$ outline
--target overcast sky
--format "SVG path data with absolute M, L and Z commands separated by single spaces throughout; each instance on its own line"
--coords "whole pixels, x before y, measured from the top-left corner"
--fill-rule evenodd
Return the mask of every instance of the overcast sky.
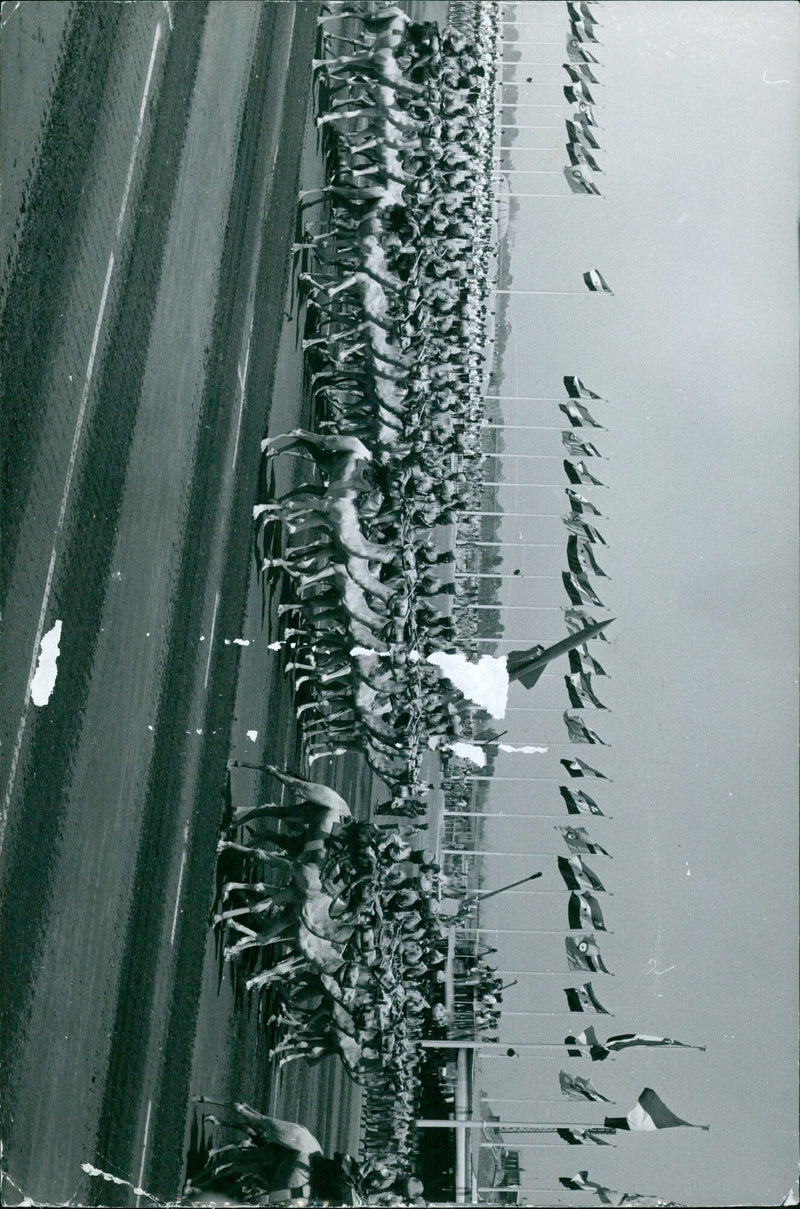
M 578 1016 L 506 1021 L 504 1038 L 556 1040 L 593 1022 L 600 1033 L 645 1032 L 709 1046 L 707 1053 L 634 1051 L 602 1064 L 573 1060 L 487 1059 L 485 1085 L 499 1096 L 558 1098 L 558 1069 L 587 1075 L 627 1113 L 646 1083 L 679 1115 L 712 1128 L 620 1137 L 617 1149 L 555 1147 L 521 1152 L 539 1189 L 588 1166 L 591 1177 L 619 1190 L 649 1192 L 691 1204 L 777 1204 L 797 1177 L 797 667 L 798 9 L 792 3 L 629 0 L 599 5 L 598 89 L 603 199 L 571 197 L 559 175 L 512 176 L 519 191 L 558 193 L 562 200 L 523 199 L 513 232 L 513 287 L 582 292 L 581 272 L 599 267 L 615 297 L 513 297 L 503 394 L 563 397 L 562 374 L 575 373 L 607 400 L 592 407 L 608 430 L 592 437 L 609 460 L 589 466 L 609 489 L 581 488 L 608 516 L 597 524 L 610 546 L 596 552 L 611 581 L 593 580 L 615 620 L 609 644 L 592 644 L 611 677 L 594 685 L 611 712 L 583 715 L 611 746 L 571 748 L 614 780 L 582 783 L 614 819 L 581 821 L 614 856 L 587 858 L 614 896 L 600 896 L 611 935 L 600 944 L 615 978 L 594 977 L 595 990 L 616 1018 Z M 504 521 L 508 540 L 559 543 L 557 550 L 516 547 L 505 566 L 526 574 L 505 588 L 506 603 L 565 604 L 559 581 L 531 579 L 565 569 L 565 531 L 556 519 Z M 518 512 L 554 513 L 564 506 L 559 432 L 516 433 L 506 441 L 511 451 L 551 455 L 549 460 L 506 459 L 504 478 L 548 486 L 503 488 L 503 505 Z M 508 713 L 509 741 L 566 740 L 559 711 L 568 704 L 562 679 L 552 676 L 530 693 L 512 686 L 511 705 L 547 705 L 552 711 Z M 560 168 L 564 162 L 563 98 L 557 109 L 520 109 L 518 121 L 560 128 L 522 131 L 518 144 L 549 150 L 514 154 L 515 167 Z M 491 924 L 566 929 L 566 893 L 497 899 Z M 564 969 L 563 936 L 499 940 L 501 968 Z M 559 813 L 558 780 L 526 786 L 497 782 L 491 808 Z M 556 852 L 559 840 L 551 822 L 493 825 L 498 849 Z M 535 80 L 556 82 L 525 93 L 541 105 L 560 101 L 563 53 L 559 45 L 527 47 Z M 519 4 L 522 38 L 559 41 L 566 26 L 564 4 Z M 506 1008 L 561 1009 L 566 980 L 542 977 L 508 993 Z M 532 642 L 561 636 L 560 614 L 509 610 L 507 634 Z M 560 747 L 545 756 L 502 755 L 498 773 L 557 778 Z M 538 867 L 547 871 L 537 886 L 557 888 L 553 858 L 511 859 L 495 862 L 494 885 Z M 560 425 L 555 403 L 506 403 L 508 423 Z M 554 1119 L 600 1121 L 602 1106 L 567 1106 Z M 547 1110 L 503 1107 L 503 1116 L 544 1121 Z

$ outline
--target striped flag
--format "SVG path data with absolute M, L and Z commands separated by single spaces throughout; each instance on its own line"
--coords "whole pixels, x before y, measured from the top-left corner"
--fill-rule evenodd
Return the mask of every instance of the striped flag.
M 589 569 L 595 574 L 604 578 L 610 578 L 606 572 L 600 567 L 590 546 L 580 540 L 578 544 L 579 550 L 579 554 L 582 559 L 585 558 L 589 565 Z
M 585 80 L 598 86 L 600 82 L 595 76 L 588 64 L 584 62 L 578 61 L 579 62 L 565 63 L 563 66 L 570 80 L 574 83 L 580 84 Z
M 601 880 L 589 867 L 584 864 L 580 855 L 576 854 L 569 858 L 562 856 L 557 857 L 558 869 L 566 885 L 570 890 L 577 891 L 593 890 L 597 892 L 605 892 L 605 888 Z M 591 899 L 591 894 L 586 896 Z
M 572 126 L 576 132 L 576 139 L 572 141 L 581 141 L 594 151 L 601 150 L 600 145 L 591 127 L 596 125 L 593 119 L 580 111 L 573 114 L 572 120 L 567 120 L 568 126 Z
M 606 677 L 607 673 L 601 664 L 589 653 L 587 643 L 581 647 L 575 648 L 569 654 L 569 661 L 571 673 L 589 675 L 594 674 L 599 676 Z
M 593 23 L 580 20 L 570 20 L 570 37 L 575 39 L 581 43 L 588 41 L 596 44 L 599 41 L 594 32 Z
M 565 623 L 570 633 L 578 632 L 590 624 L 594 624 L 593 620 L 581 609 L 574 609 L 565 607 L 563 610 L 565 619 Z M 608 639 L 604 633 L 600 632 L 595 636 L 602 641 L 608 642 Z
M 567 40 L 567 54 L 571 62 L 598 63 L 597 58 L 583 46 L 579 39 L 575 37 L 572 37 Z
M 565 994 L 570 1012 L 576 1013 L 593 1012 L 600 1014 L 611 1014 L 599 1001 L 594 993 L 591 982 L 587 982 L 580 987 L 565 988 Z
M 589 1079 L 583 1076 L 573 1076 L 562 1070 L 559 1074 L 559 1081 L 562 1094 L 570 1100 L 587 1100 L 593 1102 L 599 1101 L 609 1103 L 613 1103 L 610 1099 L 599 1093 Z
M 577 104 L 584 102 L 590 105 L 595 105 L 594 98 L 585 83 L 581 82 L 577 84 L 564 85 L 563 92 L 565 97 L 570 104 Z
M 594 800 L 587 794 L 580 791 L 573 791 L 564 786 L 560 786 L 559 791 L 565 802 L 569 814 L 593 815 L 605 817 L 603 812 Z
M 595 1130 L 574 1128 L 561 1127 L 556 1130 L 559 1137 L 570 1145 L 582 1145 L 588 1142 L 603 1146 L 612 1145 L 604 1137 Z
M 562 582 L 571 602 L 577 606 L 585 602 L 591 603 L 598 607 L 605 607 L 600 599 L 583 573 L 578 574 L 567 572 L 562 572 Z
M 567 560 L 570 571 L 582 582 L 582 578 L 589 570 L 605 578 L 610 578 L 599 566 L 589 545 L 576 534 L 571 534 L 568 539 L 567 546 Z
M 570 928 L 574 930 L 580 930 L 590 926 L 602 931 L 607 930 L 599 904 L 594 896 L 587 891 L 579 893 L 573 891 L 570 895 L 568 906 L 568 920 Z
M 588 543 L 598 543 L 606 546 L 608 544 L 597 529 L 573 515 L 568 514 L 561 518 L 563 522 L 570 532 L 585 539 Z
M 560 762 L 571 778 L 595 777 L 601 779 L 610 779 L 603 774 L 577 758 L 570 759 L 561 759 Z
M 587 388 L 579 377 L 572 375 L 567 375 L 563 377 L 563 382 L 569 396 L 574 399 L 589 399 L 598 401 L 602 401 L 602 397 Z
M 593 934 L 589 933 L 577 938 L 569 936 L 564 939 L 568 965 L 570 969 L 578 971 L 586 970 L 593 973 L 611 973 L 605 965 Z
M 575 400 L 565 403 L 559 403 L 559 408 L 568 419 L 573 427 L 581 427 L 588 426 L 605 430 L 605 427 L 595 420 L 583 404 Z
M 642 1131 L 654 1131 L 659 1129 L 683 1126 L 693 1128 L 699 1128 L 706 1131 L 710 1128 L 706 1125 L 695 1125 L 673 1114 L 651 1088 L 645 1087 L 639 1097 L 635 1106 L 623 1118 L 605 1118 L 605 1126 L 619 1130 Z
M 576 112 L 573 113 L 572 120 L 581 124 L 585 130 L 589 127 L 597 127 L 598 124 L 590 107 L 582 102 L 577 108 Z M 599 144 L 591 143 L 591 139 L 587 139 L 591 145 L 599 149 Z M 595 138 L 592 134 L 591 138 Z
M 604 171 L 590 151 L 579 141 L 570 141 L 566 142 L 566 149 L 569 160 L 572 167 L 579 167 L 584 164 L 594 172 L 601 174 Z
M 561 833 L 570 851 L 574 853 L 586 853 L 594 855 L 604 855 L 611 859 L 611 855 L 599 844 L 591 840 L 585 828 L 581 827 L 558 827 L 554 828 Z
M 601 481 L 594 477 L 588 469 L 582 460 L 577 463 L 573 463 L 564 458 L 563 463 L 564 469 L 570 482 L 577 485 L 582 484 L 600 486 L 604 486 Z
M 608 284 L 603 277 L 599 270 L 594 269 L 583 272 L 583 277 L 588 289 L 592 292 L 600 292 L 613 294 L 613 292 Z
M 693 1049 L 705 1052 L 706 1046 L 695 1046 L 673 1040 L 669 1038 L 627 1033 L 610 1037 L 605 1044 L 611 1050 L 618 1052 L 628 1048 L 643 1047 L 672 1047 Z
M 588 441 L 582 440 L 568 429 L 562 432 L 562 443 L 571 455 L 579 457 L 582 456 L 591 456 L 602 457 L 594 444 Z
M 567 728 L 569 741 L 575 743 L 607 745 L 583 720 L 579 715 L 571 715 L 564 710 L 563 719 Z
M 586 171 L 571 163 L 563 169 L 566 179 L 573 193 L 583 194 L 600 195 L 600 190 L 597 186 L 590 178 Z
M 620 1199 L 620 1194 L 588 1178 L 588 1171 L 583 1171 L 572 1177 L 559 1177 L 559 1182 L 565 1189 L 595 1193 L 603 1205 L 618 1206 L 622 1203 Z
M 580 514 L 588 514 L 601 517 L 603 514 L 587 499 L 575 491 L 571 488 L 566 488 L 565 490 L 574 511 Z
M 602 710 L 608 709 L 599 700 L 593 690 L 590 676 L 582 673 L 578 674 L 570 674 L 563 676 L 572 707 L 578 709 L 593 707 Z
M 592 1061 L 603 1061 L 609 1056 L 609 1052 L 599 1041 L 595 1034 L 594 1027 L 590 1026 L 581 1033 L 575 1036 L 569 1035 L 565 1038 L 565 1044 L 568 1048 L 568 1054 L 573 1057 L 590 1057 Z

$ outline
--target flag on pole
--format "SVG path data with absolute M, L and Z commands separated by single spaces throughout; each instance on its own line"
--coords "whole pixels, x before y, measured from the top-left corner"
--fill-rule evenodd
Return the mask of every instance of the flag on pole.
M 577 1035 L 565 1037 L 565 1044 L 568 1048 L 568 1054 L 573 1057 L 590 1057 L 592 1061 L 603 1061 L 609 1056 L 609 1051 L 601 1044 L 596 1036 L 593 1025 Z
M 570 20 L 570 36 L 582 43 L 588 41 L 597 44 L 598 40 L 594 32 L 593 25 L 591 22 L 585 22 L 581 20 Z
M 589 602 L 601 608 L 605 607 L 595 592 L 584 573 L 576 574 L 562 571 L 562 582 L 571 602 L 577 606 L 585 602 Z
M 576 534 L 571 534 L 568 539 L 567 546 L 567 560 L 570 571 L 577 577 L 581 584 L 587 572 L 591 571 L 605 578 L 611 578 L 599 567 L 589 545 Z
M 598 62 L 597 58 L 583 46 L 579 39 L 575 37 L 570 37 L 567 41 L 567 55 L 572 62 L 592 63 L 597 64 Z
M 580 62 L 565 63 L 563 66 L 569 78 L 573 83 L 580 84 L 585 80 L 594 85 L 599 85 L 600 81 L 596 77 L 587 63 L 578 61 Z
M 578 553 L 582 560 L 584 557 L 589 564 L 589 569 L 595 574 L 604 578 L 610 578 L 606 572 L 601 568 L 597 562 L 594 554 L 591 549 L 591 546 L 582 541 L 578 541 Z
M 584 610 L 564 607 L 563 610 L 567 627 L 572 633 L 577 632 L 582 629 L 588 624 L 592 624 L 592 620 Z M 601 632 L 596 635 L 600 640 L 608 642 L 608 638 Z
M 591 10 L 586 0 L 580 0 L 580 13 L 584 20 L 596 24 L 598 23 Z
M 610 1037 L 605 1044 L 609 1050 L 616 1052 L 629 1048 L 640 1047 L 672 1047 L 693 1049 L 705 1052 L 706 1046 L 695 1046 L 673 1040 L 669 1038 L 627 1033 Z
M 574 511 L 580 514 L 588 514 L 601 517 L 603 514 L 587 499 L 575 491 L 571 488 L 566 488 L 565 490 Z
M 577 971 L 586 970 L 593 973 L 601 972 L 610 974 L 602 958 L 597 944 L 594 935 L 590 933 L 577 938 L 569 936 L 564 939 L 568 965 L 570 969 Z
M 583 720 L 579 715 L 570 715 L 567 710 L 563 712 L 563 719 L 567 728 L 569 741 L 575 743 L 607 745 Z
M 570 164 L 574 167 L 579 167 L 583 164 L 587 165 L 592 171 L 603 174 L 603 170 L 589 150 L 579 141 L 568 141 L 566 144 L 566 149 Z
M 583 1171 L 572 1177 L 559 1177 L 559 1182 L 565 1189 L 595 1193 L 602 1204 L 612 1206 L 618 1206 L 622 1203 L 619 1198 L 620 1194 L 594 1181 L 588 1180 L 588 1171 Z
M 567 181 L 572 191 L 579 194 L 585 194 L 600 195 L 600 189 L 591 180 L 585 171 L 578 167 L 572 164 L 563 168 Z
M 619 1130 L 642 1131 L 654 1131 L 659 1129 L 683 1126 L 708 1131 L 709 1125 L 695 1125 L 673 1114 L 650 1087 L 645 1087 L 640 1095 L 636 1104 L 624 1118 L 605 1118 L 605 1126 Z
M 574 375 L 567 375 L 563 377 L 563 382 L 569 396 L 574 399 L 589 399 L 598 401 L 602 401 L 602 397 L 587 388 L 580 378 Z
M 565 988 L 565 993 L 570 1012 L 574 1013 L 595 1012 L 599 1014 L 611 1014 L 599 1001 L 594 993 L 591 982 L 587 982 L 580 987 Z
M 568 919 L 571 930 L 581 930 L 590 926 L 602 931 L 607 930 L 599 904 L 594 896 L 587 891 L 579 893 L 573 891 L 570 895 L 568 906 Z
M 559 403 L 559 408 L 568 419 L 573 427 L 579 427 L 588 426 L 605 430 L 604 426 L 595 420 L 583 404 L 575 400 L 565 403 Z
M 596 123 L 588 108 L 586 112 L 579 110 L 573 114 L 571 119 L 565 119 L 566 123 L 574 127 L 578 139 L 586 144 L 593 150 L 601 150 L 600 145 L 594 133 L 592 128 L 596 127 Z
M 608 709 L 598 699 L 592 688 L 591 677 L 582 673 L 565 675 L 564 679 L 572 707 L 578 709 L 593 707 L 602 710 Z
M 601 481 L 595 478 L 587 468 L 585 462 L 572 463 L 568 459 L 564 459 L 563 464 L 565 471 L 570 482 L 577 485 L 582 484 L 604 486 Z
M 577 854 L 582 853 L 608 856 L 611 860 L 611 855 L 599 844 L 592 841 L 584 827 L 559 827 L 554 828 L 561 833 L 570 851 Z
M 593 890 L 599 892 L 605 892 L 605 888 L 601 880 L 589 867 L 584 864 L 580 855 L 576 854 L 569 858 L 562 856 L 557 857 L 558 869 L 566 885 L 570 890 L 577 891 Z
M 598 124 L 590 107 L 583 102 L 577 107 L 577 111 L 573 113 L 572 120 L 578 122 L 585 127 L 593 127 L 597 128 Z M 600 149 L 598 145 L 595 149 Z
M 613 1145 L 600 1134 L 596 1130 L 561 1127 L 556 1130 L 559 1137 L 570 1145 L 582 1145 L 589 1142 L 602 1146 Z
M 613 292 L 608 284 L 603 277 L 599 270 L 594 269 L 583 272 L 583 277 L 588 289 L 592 292 L 600 292 L 613 294 Z
M 588 651 L 586 644 L 576 648 L 570 653 L 570 671 L 576 674 L 607 676 L 605 669 Z
M 603 774 L 577 758 L 570 759 L 561 759 L 560 762 L 563 766 L 571 778 L 595 777 L 601 779 L 610 779 Z
M 573 1076 L 562 1070 L 559 1074 L 559 1081 L 562 1094 L 570 1100 L 585 1100 L 593 1102 L 599 1102 L 613 1103 L 610 1099 L 601 1094 L 594 1086 L 588 1078 L 581 1076 Z
M 595 801 L 587 794 L 581 791 L 574 791 L 564 786 L 560 786 L 559 791 L 565 802 L 569 814 L 593 815 L 604 817 L 604 813 Z
M 563 522 L 570 532 L 585 538 L 589 543 L 597 543 L 607 546 L 608 544 L 598 530 L 586 522 L 571 514 L 567 514 L 562 518 Z
M 581 81 L 577 84 L 564 85 L 563 91 L 566 99 L 572 104 L 579 104 L 583 102 L 593 106 L 595 103 L 593 96 L 585 83 Z
M 572 456 L 591 456 L 602 457 L 594 444 L 586 440 L 582 440 L 568 429 L 562 432 L 562 443 Z

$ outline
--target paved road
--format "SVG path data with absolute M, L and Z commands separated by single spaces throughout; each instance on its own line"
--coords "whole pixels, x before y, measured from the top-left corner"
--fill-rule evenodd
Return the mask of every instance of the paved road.
M 3 948 L 3 1133 L 8 1170 L 30 1197 L 59 1201 L 75 1193 L 81 1160 L 145 1181 L 153 1191 L 174 1196 L 182 1155 L 184 1113 L 222 787 L 240 649 L 223 641 L 239 634 L 247 584 L 250 514 L 272 384 L 315 29 L 316 4 L 221 3 L 86 5 L 85 32 L 98 68 L 82 74 L 73 154 L 61 155 L 45 133 L 38 191 L 38 241 L 22 238 L 7 297 L 29 317 L 5 382 L 25 389 L 24 435 L 9 450 L 3 625 L 0 647 L 3 694 L 0 925 Z M 57 685 L 46 707 L 33 705 L 29 687 L 41 638 L 59 618 L 63 623 Z M 74 90 L 55 87 L 53 130 L 75 111 Z M 79 1196 L 108 1204 L 110 1186 L 82 1184 Z M 13 343 L 9 322 L 2 327 L 4 363 Z

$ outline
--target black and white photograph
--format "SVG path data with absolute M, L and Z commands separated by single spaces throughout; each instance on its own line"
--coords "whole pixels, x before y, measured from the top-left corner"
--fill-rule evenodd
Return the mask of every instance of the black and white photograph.
M 798 1206 L 798 785 L 800 270 L 800 6 L 792 0 L 2 0 L 0 14 L 0 1204 L 4 1206 Z

